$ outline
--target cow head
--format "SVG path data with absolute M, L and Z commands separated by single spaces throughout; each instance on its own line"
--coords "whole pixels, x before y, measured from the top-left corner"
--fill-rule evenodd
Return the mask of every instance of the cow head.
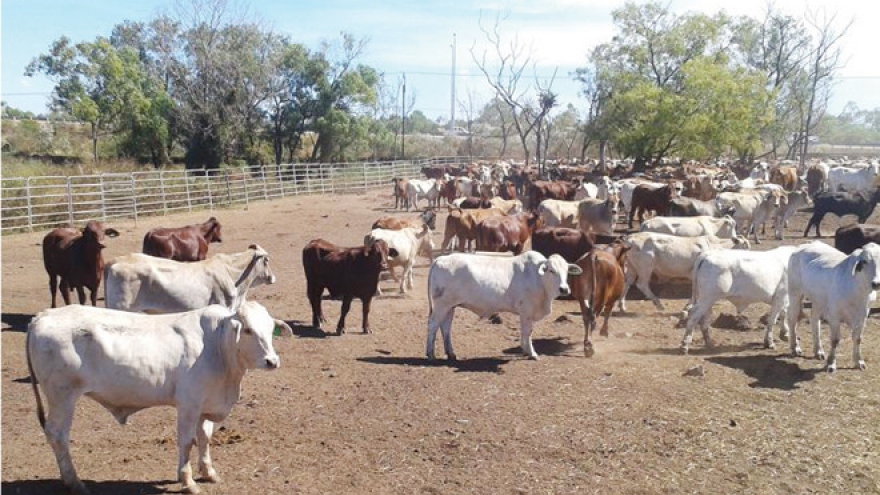
M 553 300 L 560 295 L 569 295 L 571 292 L 567 279 L 567 275 L 577 276 L 583 273 L 582 269 L 575 264 L 570 264 L 558 254 L 554 254 L 545 260 L 540 262 L 538 269 L 538 275 L 540 276 L 546 292 Z
M 94 220 L 90 220 L 82 230 L 82 236 L 88 245 L 92 246 L 99 250 L 105 248 L 104 240 L 105 236 L 113 238 L 118 236 L 119 232 L 112 228 L 105 228 L 101 222 Z
M 717 237 L 724 238 L 734 238 L 736 235 L 736 222 L 730 215 L 726 215 L 720 219 L 722 224 L 718 229 L 715 234 Z
M 880 289 L 880 245 L 872 242 L 865 245 L 863 248 L 855 250 L 850 256 L 856 260 L 853 268 L 852 275 L 855 276 L 862 272 L 869 282 L 872 290 L 876 290 Z
M 217 219 L 213 216 L 207 221 L 206 221 L 202 228 L 203 236 L 207 242 L 211 243 L 214 242 L 218 243 L 222 243 L 221 225 Z
M 397 250 L 393 248 L 389 248 L 388 244 L 383 239 L 379 239 L 366 246 L 365 254 L 367 258 L 376 262 L 382 271 L 388 270 L 388 263 L 387 261 L 389 257 L 397 257 L 399 254 Z
M 251 263 L 246 270 L 251 270 L 250 276 L 252 281 L 250 286 L 255 286 L 273 284 L 276 282 L 276 278 L 269 266 L 269 257 L 268 252 L 256 244 L 251 244 L 248 248 L 254 250 L 254 256 Z
M 234 313 L 223 322 L 224 331 L 228 332 L 226 339 L 230 349 L 234 349 L 234 355 L 226 356 L 233 359 L 245 369 L 277 369 L 280 365 L 280 359 L 274 349 L 272 342 L 273 333 L 276 326 L 280 326 L 292 334 L 292 329 L 285 323 L 270 316 L 267 310 L 257 302 L 251 301 L 244 301 L 232 309 Z
M 422 222 L 432 230 L 436 228 L 436 212 L 434 208 L 429 208 L 423 212 L 420 216 Z

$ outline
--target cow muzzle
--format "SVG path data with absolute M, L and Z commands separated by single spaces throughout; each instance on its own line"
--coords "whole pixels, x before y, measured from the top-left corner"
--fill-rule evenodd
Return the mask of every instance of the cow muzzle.
M 277 355 L 275 356 L 271 356 L 266 358 L 265 360 L 266 368 L 269 369 L 275 369 L 279 368 L 280 364 L 280 359 Z
M 880 289 L 880 282 L 877 282 L 875 281 L 871 283 L 872 290 L 876 290 Z
M 563 286 L 565 287 L 560 287 L 560 295 L 565 296 L 569 296 L 571 292 L 570 288 L 567 286 Z

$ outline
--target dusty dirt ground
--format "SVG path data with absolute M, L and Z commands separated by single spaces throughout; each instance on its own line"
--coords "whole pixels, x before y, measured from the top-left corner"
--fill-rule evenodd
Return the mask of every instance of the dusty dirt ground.
M 354 302 L 346 335 L 339 337 L 311 329 L 300 251 L 308 240 L 319 237 L 344 245 L 359 245 L 370 226 L 392 203 L 388 190 L 361 195 L 301 197 L 213 212 L 223 222 L 224 244 L 211 246 L 211 252 L 238 252 L 254 241 L 268 249 L 279 283 L 251 290 L 251 296 L 294 327 L 296 337 L 274 339 L 283 366 L 274 372 L 251 372 L 245 379 L 242 399 L 215 437 L 213 455 L 222 483 L 201 485 L 210 494 L 471 493 L 653 493 L 880 493 L 880 335 L 873 315 L 865 334 L 866 372 L 852 369 L 848 330 L 841 346 L 838 372 L 827 375 L 817 359 L 788 357 L 786 343 L 765 351 L 758 322 L 768 306 L 750 307 L 751 330 L 736 329 L 723 316 L 711 331 L 717 348 L 706 351 L 698 334 L 689 357 L 678 352 L 681 334 L 674 317 L 690 291 L 688 286 L 660 288 L 668 312 L 658 313 L 648 301 L 630 299 L 629 313 L 612 317 L 610 338 L 597 337 L 595 358 L 583 358 L 583 329 L 575 301 L 556 301 L 552 315 L 537 325 L 534 337 L 540 361 L 529 361 L 520 356 L 516 316 L 506 314 L 503 325 L 493 325 L 461 309 L 456 315 L 453 332 L 459 363 L 425 360 L 427 260 L 417 265 L 415 290 L 400 297 L 392 280 L 381 282 L 386 295 L 373 301 L 373 335 L 360 335 L 360 302 Z M 39 244 L 45 232 L 2 237 L 2 493 L 7 494 L 63 493 L 54 457 L 39 427 L 24 357 L 25 331 L 29 318 L 50 304 Z M 83 398 L 78 404 L 72 434 L 72 454 L 80 475 L 95 494 L 144 494 L 177 492 L 175 411 L 167 407 L 139 412 L 123 427 L 93 401 Z M 139 250 L 143 232 L 156 225 L 174 226 L 204 221 L 212 212 L 201 212 L 112 223 L 123 235 L 107 242 L 106 259 Z M 798 244 L 807 214 L 797 215 L 787 234 Z M 332 330 L 339 312 L 339 301 L 323 302 Z M 831 215 L 824 223 L 824 233 L 831 234 L 841 221 Z M 729 303 L 716 304 L 715 315 L 734 312 Z M 703 366 L 704 376 L 685 375 L 694 366 Z M 803 348 L 809 357 L 813 349 L 807 337 Z

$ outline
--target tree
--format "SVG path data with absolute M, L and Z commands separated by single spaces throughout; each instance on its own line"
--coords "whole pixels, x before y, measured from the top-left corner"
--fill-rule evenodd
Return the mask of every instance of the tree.
M 541 124 L 548 113 L 556 104 L 556 95 L 551 92 L 555 73 L 547 85 L 542 85 L 536 76 L 535 89 L 538 99 L 536 103 L 526 98 L 526 90 L 520 89 L 520 83 L 526 68 L 531 65 L 534 71 L 536 65 L 516 37 L 509 44 L 509 51 L 505 49 L 500 31 L 500 17 L 496 17 L 495 23 L 491 31 L 480 24 L 480 28 L 494 51 L 497 65 L 494 71 L 487 58 L 487 49 L 478 57 L 474 51 L 475 45 L 470 50 L 472 58 L 494 91 L 496 96 L 510 111 L 514 128 L 518 134 L 527 166 L 530 160 L 529 136 L 537 130 L 539 135 L 536 148 L 540 173 L 544 173 L 541 157 Z
M 89 124 L 94 161 L 98 162 L 98 141 L 100 137 L 118 132 L 125 127 L 123 122 L 131 118 L 132 114 L 143 108 L 137 104 L 144 98 L 145 76 L 136 53 L 128 47 L 118 50 L 105 38 L 99 37 L 93 42 L 81 42 L 73 46 L 69 38 L 63 37 L 53 42 L 48 54 L 42 54 L 30 62 L 24 74 L 30 76 L 40 72 L 56 82 L 53 94 L 54 99 L 53 106 L 68 112 L 78 119 Z

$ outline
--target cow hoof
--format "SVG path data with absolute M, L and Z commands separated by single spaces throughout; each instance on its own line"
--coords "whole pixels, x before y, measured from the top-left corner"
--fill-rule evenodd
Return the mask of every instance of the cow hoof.
M 341 327 L 340 327 L 336 329 L 336 335 L 339 336 L 343 335 L 345 333 L 345 329 Z
M 826 370 L 828 373 L 832 373 L 836 371 L 836 363 L 830 363 L 826 365 Z
M 364 328 L 362 331 L 363 334 L 371 334 L 373 333 L 371 329 L 369 328 Z
M 768 349 L 775 349 L 775 343 L 771 340 L 765 340 L 764 345 L 765 348 Z
M 792 357 L 799 357 L 803 355 L 802 349 L 798 347 L 792 351 Z
M 688 346 L 684 345 L 683 344 L 680 348 L 682 354 L 684 355 L 688 355 L 689 351 L 689 350 Z
M 583 355 L 587 358 L 591 358 L 595 353 L 594 347 L 591 345 L 585 346 Z
M 826 358 L 826 354 L 823 350 L 821 351 L 816 352 L 815 357 L 817 359 L 821 360 L 825 360 Z
M 539 359 L 538 355 L 537 354 L 533 354 L 528 356 L 528 359 L 534 361 L 538 361 Z
M 221 479 L 213 468 L 206 473 L 203 473 L 203 475 L 199 481 L 205 482 L 212 483 L 220 483 Z
M 447 356 L 447 360 L 449 363 L 453 363 L 457 362 L 457 358 L 455 354 L 451 354 Z
M 70 491 L 75 495 L 91 495 L 91 493 L 86 487 L 80 480 L 76 480 L 75 484 L 72 486 L 70 486 Z
M 201 493 L 201 490 L 197 484 L 193 483 L 188 485 L 183 486 L 181 492 L 184 493 L 197 494 Z
M 489 318 L 489 322 L 493 324 L 501 324 L 502 322 L 502 320 L 500 316 L 496 314 L 494 315 L 493 315 Z
M 857 364 L 857 368 L 860 370 L 864 371 L 866 369 L 866 365 L 864 361 L 862 360 L 860 360 Z

